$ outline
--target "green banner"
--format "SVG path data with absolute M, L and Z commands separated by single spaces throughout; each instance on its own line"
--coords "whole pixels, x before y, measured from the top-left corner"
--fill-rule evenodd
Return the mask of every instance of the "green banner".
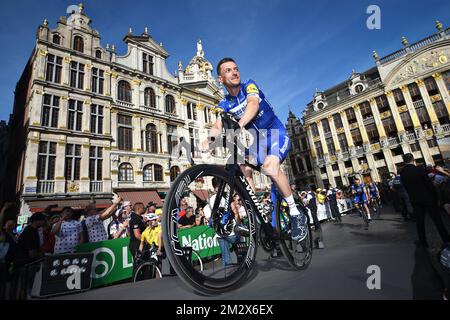
M 222 253 L 218 242 L 218 238 L 213 228 L 211 228 L 208 226 L 198 226 L 190 228 L 178 230 L 178 238 L 182 246 L 190 246 L 196 251 L 197 251 L 202 258 Z
M 99 242 L 89 243 L 79 245 L 77 249 L 78 252 L 91 252 L 94 254 L 93 258 L 91 278 L 92 276 L 92 287 L 96 287 L 109 284 L 132 277 L 133 267 L 133 259 L 129 249 L 129 238 L 121 238 L 117 239 L 109 240 Z

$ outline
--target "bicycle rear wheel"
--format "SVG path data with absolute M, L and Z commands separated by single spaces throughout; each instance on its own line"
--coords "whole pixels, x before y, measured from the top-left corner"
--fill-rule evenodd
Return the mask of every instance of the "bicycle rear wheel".
M 157 265 L 153 262 L 142 262 L 136 269 L 133 274 L 133 282 L 137 282 L 139 281 L 151 279 L 158 279 L 162 278 L 162 275 L 160 270 Z
M 303 212 L 307 218 L 307 235 L 305 239 L 298 243 L 297 241 L 291 239 L 291 226 L 289 216 L 280 209 L 280 205 L 278 200 L 276 212 L 276 224 L 277 230 L 280 235 L 280 247 L 283 254 L 287 259 L 290 265 L 294 268 L 300 270 L 306 269 L 309 265 L 312 259 L 313 241 L 312 233 L 307 213 Z M 297 207 L 300 211 L 301 208 Z
M 205 294 L 215 294 L 231 290 L 240 286 L 246 279 L 253 266 L 256 255 L 255 209 L 251 199 L 241 179 L 246 179 L 238 171 L 232 179 L 233 186 L 228 185 L 229 173 L 223 167 L 212 165 L 197 165 L 186 170 L 177 177 L 165 199 L 162 219 L 163 237 L 167 255 L 172 266 L 183 282 L 196 291 Z M 209 208 L 211 212 L 209 218 L 212 222 L 211 226 L 199 226 L 188 229 L 178 229 L 178 217 L 181 199 L 188 198 L 191 204 L 201 196 L 206 202 L 204 209 Z M 245 228 L 250 232 L 246 235 L 234 235 L 234 226 L 230 226 L 230 211 L 225 212 L 226 204 L 232 197 L 233 190 L 239 196 L 245 209 L 247 216 Z M 245 243 L 245 249 L 240 248 L 239 257 L 234 251 L 231 255 L 231 247 L 234 242 Z M 201 258 L 201 265 L 194 262 L 195 250 Z M 214 190 L 223 195 L 215 202 Z M 211 184 L 214 177 L 216 188 Z M 223 220 L 227 222 L 222 225 Z

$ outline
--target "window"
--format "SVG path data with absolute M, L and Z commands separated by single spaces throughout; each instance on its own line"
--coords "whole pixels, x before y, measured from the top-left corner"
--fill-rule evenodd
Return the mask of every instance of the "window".
M 69 100 L 68 117 L 68 123 L 67 127 L 69 130 L 76 131 L 81 131 L 82 129 L 82 121 L 83 105 L 83 101 Z
M 394 98 L 397 105 L 398 106 L 400 106 L 405 105 L 405 101 L 404 98 L 403 93 L 400 89 L 396 89 L 392 91 L 393 93 Z
M 403 125 L 405 129 L 411 128 L 413 127 L 413 123 L 410 115 L 409 112 L 402 112 L 404 113 L 400 113 L 400 115 Z
M 61 37 L 59 35 L 55 34 L 54 36 L 53 34 L 52 42 L 55 44 L 60 45 L 61 41 Z
M 146 166 L 145 165 L 143 172 L 143 177 L 144 181 L 163 181 L 163 167 L 157 164 L 150 164 Z
M 416 143 L 410 144 L 411 150 L 412 152 L 416 152 L 421 150 L 420 147 L 420 145 L 418 141 L 414 142 Z
M 430 124 L 430 119 L 427 111 L 425 107 L 419 107 L 421 108 L 417 108 L 416 111 L 418 117 L 421 124 L 426 124 L 424 123 Z
M 37 172 L 37 176 L 39 180 L 54 180 L 55 174 L 56 152 L 56 142 L 39 141 L 38 151 Z
M 103 107 L 98 105 L 92 104 L 91 107 L 90 128 L 90 133 L 102 134 L 103 132 Z
M 332 166 L 332 170 L 335 171 L 339 171 L 339 167 L 338 164 L 333 164 Z
M 412 83 L 408 85 L 408 87 L 412 100 L 415 101 L 421 99 L 420 91 L 418 85 L 416 83 Z
M 308 146 L 306 138 L 302 137 L 304 138 L 301 138 L 302 145 L 302 149 L 305 150 L 309 149 L 308 148 Z
M 75 36 L 74 39 L 73 45 L 73 49 L 79 52 L 83 53 L 84 51 L 84 41 L 82 37 L 80 36 Z
M 171 182 L 175 180 L 178 176 L 180 174 L 180 170 L 178 166 L 173 166 L 170 170 L 170 180 Z
M 355 91 L 356 93 L 360 93 L 362 92 L 364 88 L 363 85 L 359 84 L 357 86 L 356 84 Z
M 149 55 L 150 54 L 143 53 L 143 72 L 148 74 L 153 75 L 153 56 Z
M 343 123 L 341 117 L 341 116 L 337 113 L 333 115 L 333 119 L 336 129 L 338 129 L 343 127 Z
M 68 181 L 73 181 L 80 180 L 80 175 L 81 153 L 81 145 L 69 144 L 66 145 L 65 168 L 65 179 Z
M 312 171 L 312 166 L 311 161 L 308 155 L 307 157 L 306 155 L 305 160 L 305 161 L 307 168 L 308 171 Z
M 363 117 L 367 117 L 372 115 L 371 106 L 370 108 L 370 103 L 367 101 L 365 101 L 360 104 L 360 110 L 361 114 Z
M 331 131 L 329 123 L 327 119 L 323 119 L 321 120 L 322 126 L 324 133 L 329 133 Z
M 84 64 L 72 61 L 71 63 L 70 78 L 70 86 L 74 88 L 83 89 L 84 85 Z
M 346 133 L 342 133 L 338 135 L 338 139 L 340 148 L 342 152 L 346 152 L 348 151 L 348 147 L 347 140 L 345 134 Z
M 60 57 L 50 54 L 47 55 L 46 68 L 46 81 L 48 81 L 57 83 L 61 83 L 62 61 L 62 57 Z
M 366 131 L 369 139 L 371 143 L 375 143 L 378 142 L 379 138 L 379 135 L 375 124 L 371 124 L 366 126 Z
M 167 147 L 169 154 L 172 154 L 173 150 L 173 148 L 175 148 L 178 142 L 177 137 L 177 126 L 167 125 Z
M 433 77 L 429 77 L 424 80 L 424 81 L 426 88 L 429 94 L 430 95 L 434 95 L 439 93 L 439 91 L 435 80 Z
M 144 92 L 144 105 L 147 107 L 152 108 L 156 108 L 156 96 L 154 90 L 151 88 L 146 88 Z
M 319 134 L 318 127 L 316 123 L 313 123 L 311 126 L 311 130 L 313 137 L 315 137 L 319 136 Z
M 166 112 L 167 113 L 175 114 L 176 113 L 175 106 L 175 101 L 173 96 L 171 95 L 167 95 L 166 98 L 165 102 Z
M 125 182 L 129 182 L 134 181 L 133 172 L 133 167 L 128 163 L 124 163 L 119 166 L 119 181 Z
M 118 117 L 118 148 L 121 150 L 132 150 L 132 117 L 130 116 L 123 115 L 119 114 Z
M 396 135 L 397 130 L 396 127 L 394 119 L 391 117 L 381 120 L 386 133 L 389 136 Z
M 449 122 L 447 109 L 445 105 L 442 100 L 441 100 L 434 103 L 433 102 L 434 109 L 438 118 L 440 122 L 440 124 L 445 124 Z
M 91 181 L 101 181 L 102 179 L 102 169 L 103 161 L 102 157 L 103 147 L 91 146 L 89 150 L 89 177 Z
M 431 140 L 427 140 L 428 147 L 430 148 L 437 147 L 438 145 L 436 139 L 429 139 Z
M 352 139 L 354 143 L 355 146 L 358 146 L 362 145 L 362 137 L 359 128 L 357 128 L 352 130 L 351 131 Z
M 384 95 L 382 95 L 375 98 L 377 106 L 380 112 L 383 112 L 389 110 L 389 104 L 386 96 Z
M 57 126 L 58 121 L 59 105 L 60 98 L 57 96 L 53 96 L 46 94 L 45 94 L 43 98 L 43 102 L 41 120 L 41 125 L 43 126 L 56 128 Z
M 206 107 L 203 109 L 204 115 L 205 124 L 207 123 L 211 123 L 210 115 L 210 111 L 208 107 Z
M 322 146 L 320 141 L 318 141 L 314 143 L 316 152 L 317 154 L 318 159 L 323 159 L 323 151 Z
M 191 151 L 195 158 L 196 157 L 200 157 L 200 152 L 196 150 L 196 146 L 197 148 L 200 144 L 199 135 L 199 130 L 197 129 L 189 128 L 190 141 L 191 147 Z
M 444 82 L 446 85 L 448 91 L 450 91 L 450 70 L 446 70 L 448 71 L 442 73 L 442 75 Z
M 335 149 L 333 139 L 332 137 L 328 137 L 330 138 L 326 138 L 326 143 L 329 154 L 330 155 L 335 155 Z
M 345 110 L 346 116 L 349 124 L 351 124 L 357 121 L 355 112 L 353 108 L 349 108 Z
M 92 71 L 92 81 L 91 85 L 92 89 L 92 92 L 100 94 L 103 94 L 104 90 L 104 71 L 97 68 L 93 68 Z
M 146 128 L 146 150 L 149 152 L 153 153 L 157 153 L 158 151 L 158 136 L 157 132 L 156 127 L 154 124 L 148 124 Z
M 196 104 L 189 102 L 187 104 L 187 115 L 188 119 L 196 121 L 197 119 L 197 113 Z
M 321 102 L 317 104 L 317 106 L 319 110 L 323 108 L 324 107 L 324 103 L 322 102 Z
M 118 84 L 118 100 L 131 103 L 132 101 L 132 90 L 130 85 L 127 81 L 121 80 Z
M 102 51 L 100 50 L 96 50 L 95 55 L 95 56 L 97 59 L 101 59 L 102 57 Z

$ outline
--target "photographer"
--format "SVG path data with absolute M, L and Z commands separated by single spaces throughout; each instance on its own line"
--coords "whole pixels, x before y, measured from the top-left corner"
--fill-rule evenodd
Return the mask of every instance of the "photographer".
M 56 241 L 55 239 L 54 254 L 68 253 L 72 253 L 76 251 L 77 244 L 83 243 L 82 230 L 80 222 L 74 219 L 74 210 L 70 207 L 65 207 L 62 212 L 60 220 L 54 224 L 52 228 L 51 233 L 55 235 Z

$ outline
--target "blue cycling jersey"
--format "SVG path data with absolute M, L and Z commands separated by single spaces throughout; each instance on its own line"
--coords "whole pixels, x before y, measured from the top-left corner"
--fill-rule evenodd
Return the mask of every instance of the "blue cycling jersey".
M 364 185 L 365 184 L 360 184 L 358 185 L 352 185 L 352 189 L 356 194 L 357 195 L 361 195 L 365 194 Z
M 376 185 L 373 183 L 369 183 L 368 186 L 371 194 L 373 195 L 377 195 L 378 193 L 378 191 Z
M 285 127 L 275 114 L 272 107 L 265 97 L 264 93 L 261 90 L 252 79 L 240 84 L 240 89 L 237 96 L 233 96 L 228 94 L 219 102 L 218 109 L 222 109 L 223 111 L 232 115 L 235 119 L 240 120 L 244 114 L 247 106 L 247 97 L 259 97 L 259 107 L 258 112 L 254 119 L 249 122 L 245 127 L 255 138 L 253 145 L 247 152 L 254 156 L 258 165 L 262 165 L 265 158 L 269 155 L 275 155 L 279 157 L 281 162 L 285 159 L 290 148 L 291 143 Z

